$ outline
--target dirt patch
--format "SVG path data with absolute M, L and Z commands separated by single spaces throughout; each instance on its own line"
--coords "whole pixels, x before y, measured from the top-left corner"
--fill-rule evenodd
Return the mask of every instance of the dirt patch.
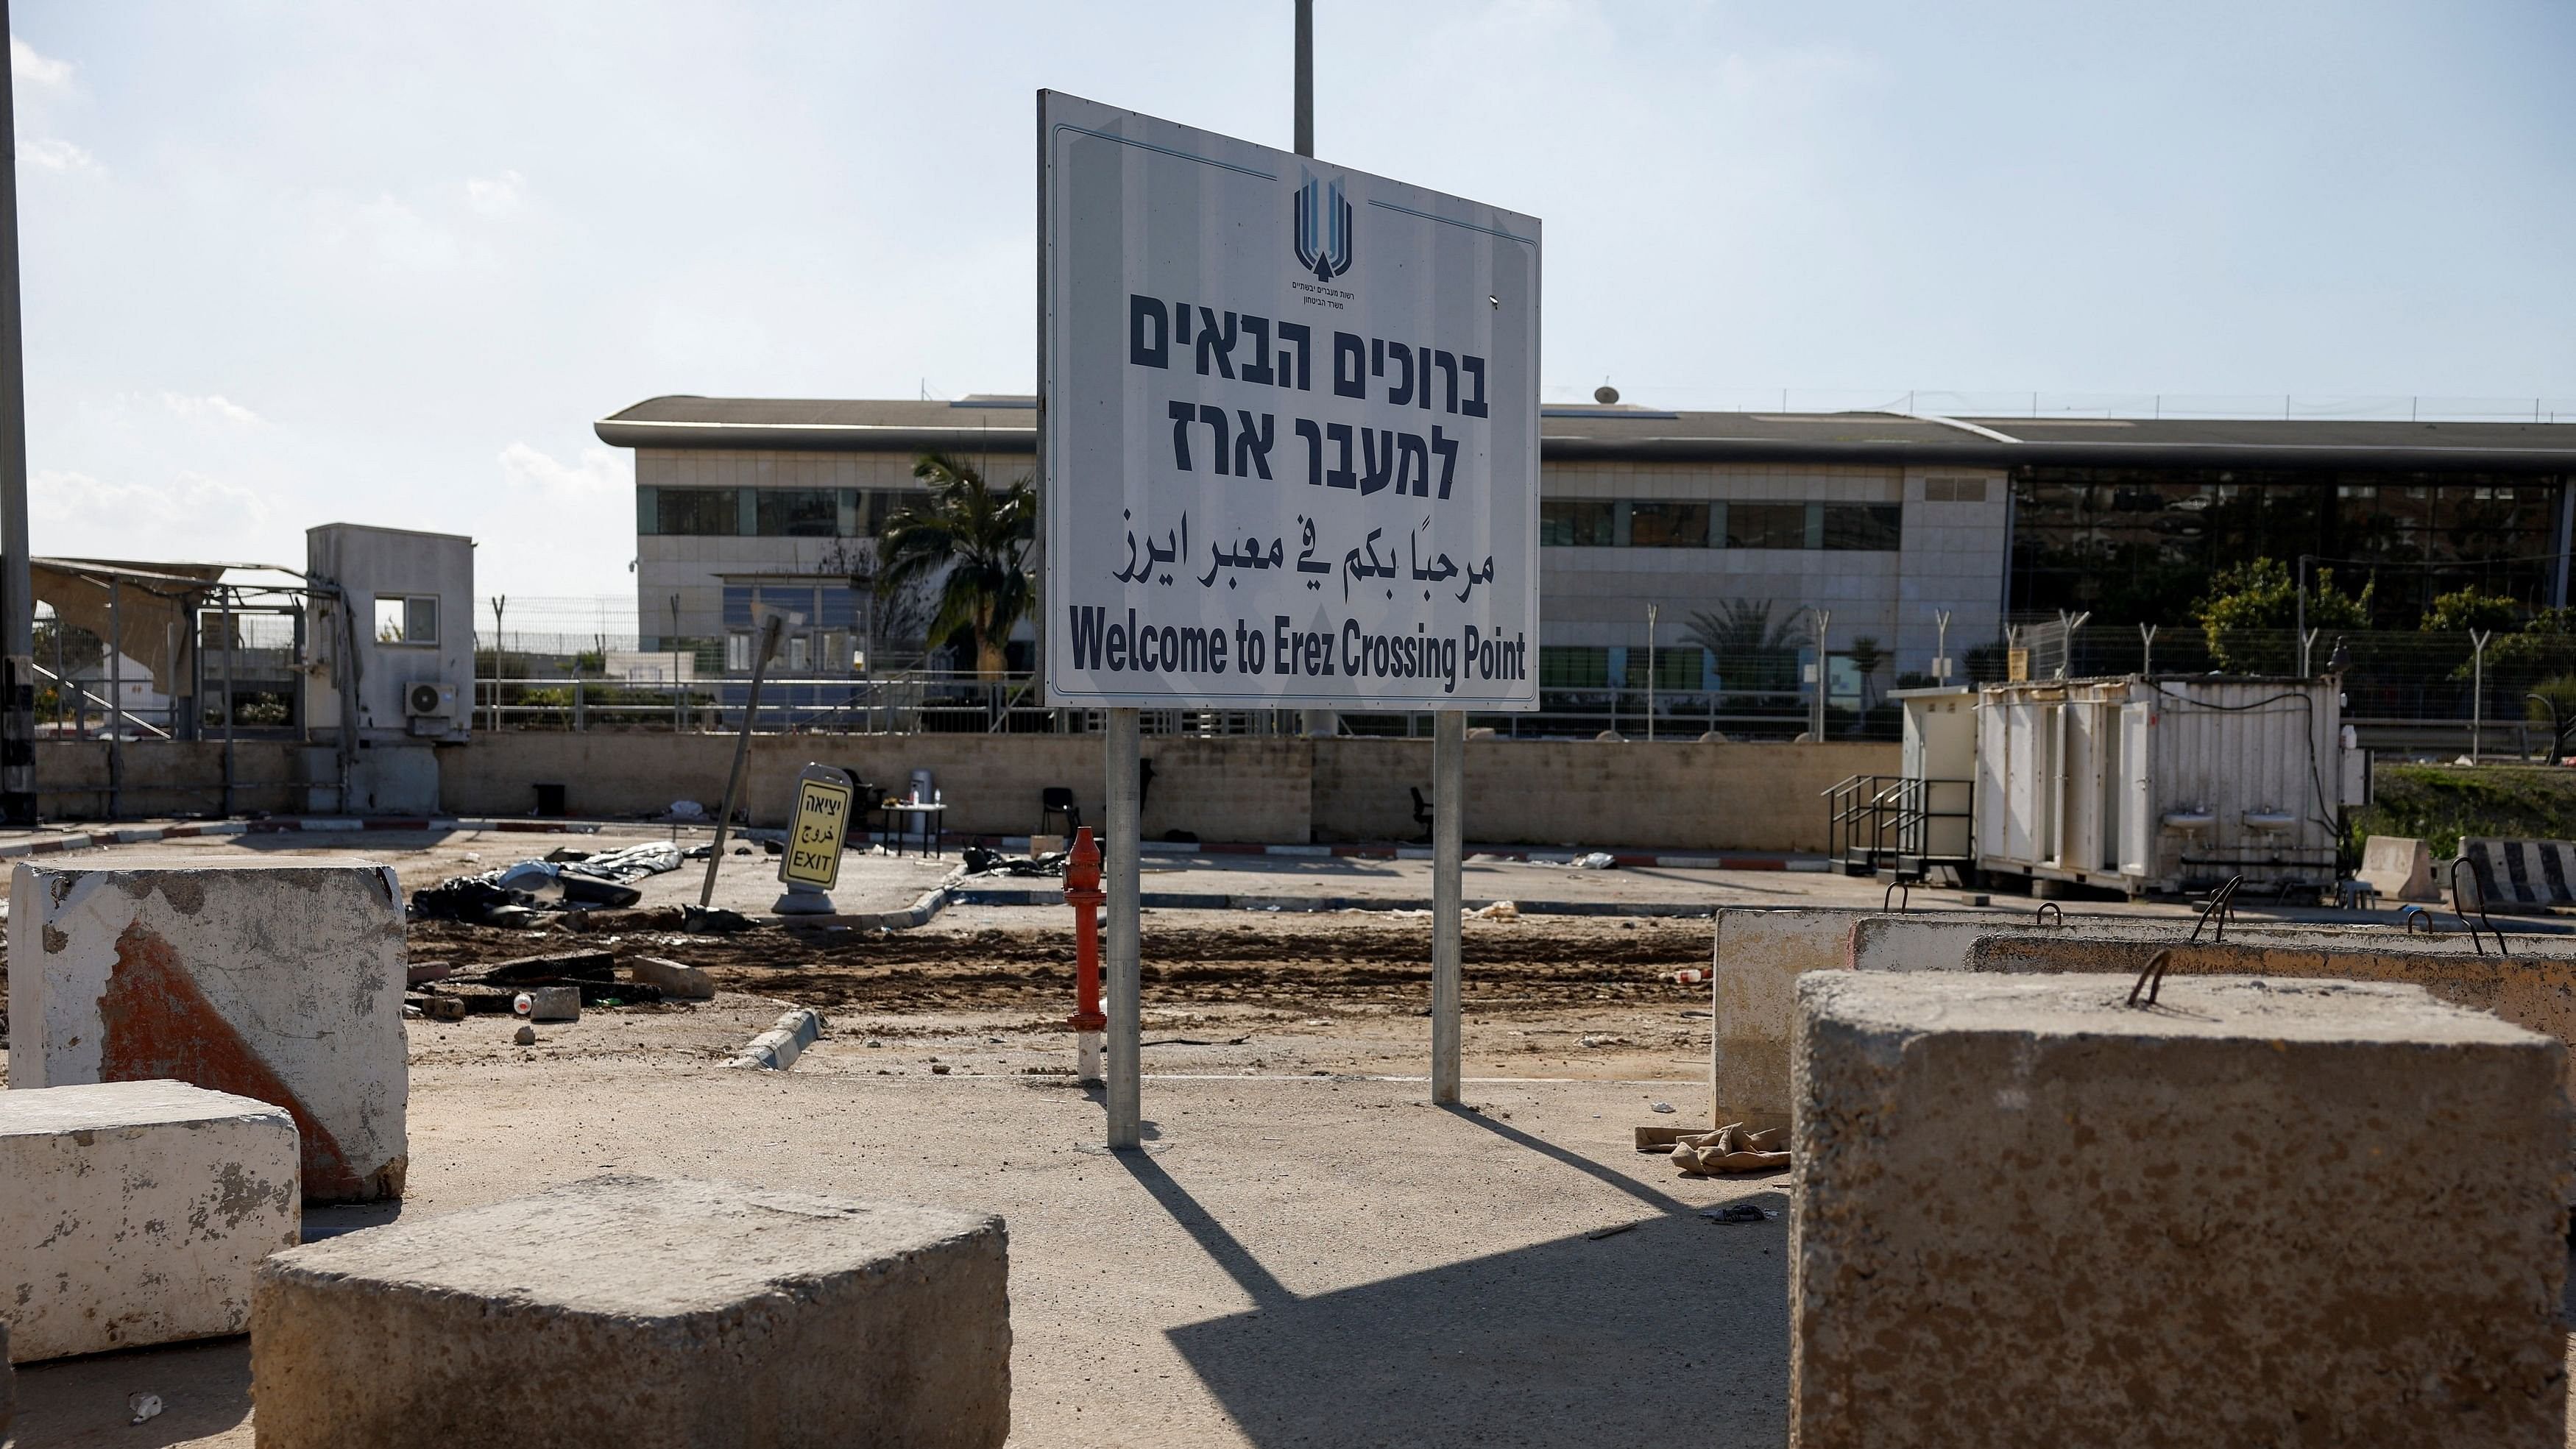
M 884 933 L 827 943 L 767 930 L 729 938 L 644 933 L 614 938 L 620 953 L 663 955 L 707 969 L 726 987 L 827 1009 L 883 1013 L 1062 1009 L 1073 993 L 1075 951 L 1063 916 L 1022 927 Z M 1148 918 L 1143 934 L 1143 980 L 1147 1005 L 1411 1005 L 1426 999 L 1430 975 L 1427 919 L 1381 912 L 1352 912 L 1320 917 L 1263 916 L 1256 923 L 1210 911 L 1180 922 Z M 1704 921 L 1554 919 L 1546 923 L 1469 921 L 1462 948 L 1466 1001 L 1479 1012 L 1544 1013 L 1705 996 L 1706 987 L 1679 988 L 1669 978 L 1677 969 L 1707 965 L 1711 927 Z M 441 923 L 412 927 L 412 958 L 466 964 L 541 951 L 555 938 Z

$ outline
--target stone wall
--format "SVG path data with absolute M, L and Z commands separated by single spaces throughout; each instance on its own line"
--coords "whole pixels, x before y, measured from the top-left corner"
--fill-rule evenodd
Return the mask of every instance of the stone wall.
M 1818 850 L 1825 839 L 1822 791 L 1847 774 L 1894 771 L 1895 745 L 1713 745 L 1477 740 L 1469 744 L 1467 838 L 1480 843 L 1616 845 L 1763 851 Z M 1154 767 L 1142 826 L 1149 839 L 1180 829 L 1205 840 L 1271 843 L 1412 839 L 1411 785 L 1431 792 L 1429 740 L 1148 737 L 1141 748 Z M 1018 836 L 1038 828 L 1038 791 L 1053 784 L 1072 787 L 1089 824 L 1105 822 L 1100 737 L 1048 735 L 756 736 L 749 756 L 747 797 L 755 824 L 779 824 L 795 772 L 810 760 L 839 765 L 880 786 L 900 787 L 912 768 L 931 768 L 945 794 L 951 831 Z M 445 809 L 461 814 L 520 814 L 533 807 L 535 782 L 563 782 L 572 814 L 590 817 L 659 814 L 677 797 L 717 803 L 734 741 L 713 735 L 527 733 L 490 736 L 440 755 Z
M 1825 842 L 1824 790 L 1848 775 L 1896 770 L 1895 744 L 1713 744 L 1479 739 L 1468 742 L 1466 839 L 1476 843 L 1784 852 L 1821 850 Z M 1154 766 L 1142 826 L 1149 840 L 1180 830 L 1209 841 L 1291 844 L 1416 839 L 1410 786 L 1431 794 L 1431 743 L 1426 739 L 1162 736 L 1144 739 L 1143 756 Z M 756 735 L 746 763 L 746 803 L 755 825 L 781 825 L 796 773 L 808 762 L 832 764 L 898 793 L 915 767 L 933 770 L 953 833 L 1017 837 L 1039 829 L 1038 794 L 1049 785 L 1073 788 L 1087 824 L 1105 824 L 1101 736 L 1091 735 Z M 440 809 L 449 814 L 519 816 L 535 809 L 537 783 L 562 783 L 576 818 L 660 817 L 678 798 L 716 807 L 734 754 L 730 735 L 595 731 L 503 733 L 436 749 Z M 220 809 L 221 743 L 145 741 L 123 747 L 122 817 L 215 813 Z M 107 819 L 108 746 L 102 741 L 39 743 L 38 774 L 53 819 Z M 237 745 L 235 812 L 293 813 L 311 808 L 293 743 L 248 740 Z M 327 746 L 309 763 L 328 773 Z
M 222 809 L 223 746 L 220 741 L 155 741 L 129 741 L 123 746 L 117 815 L 125 818 L 219 813 Z M 34 746 L 42 810 L 48 819 L 108 819 L 111 746 L 107 741 L 40 741 Z M 299 746 L 287 740 L 236 741 L 234 812 L 287 812 L 302 808 L 304 792 L 296 786 Z

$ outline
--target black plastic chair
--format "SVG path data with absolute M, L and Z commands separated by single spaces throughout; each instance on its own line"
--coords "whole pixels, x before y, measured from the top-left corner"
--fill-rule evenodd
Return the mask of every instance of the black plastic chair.
M 854 783 L 852 805 L 845 823 L 844 844 L 846 848 L 855 843 L 863 852 L 873 846 L 877 829 L 891 825 L 883 806 L 884 792 L 878 784 L 859 779 L 854 771 L 845 771 Z
M 1051 818 L 1061 815 L 1065 822 L 1064 835 L 1068 840 L 1082 828 L 1082 818 L 1073 790 L 1068 787 L 1043 787 L 1041 791 L 1041 811 L 1040 834 L 1051 833 L 1045 828 Z
M 1421 829 L 1422 833 L 1416 843 L 1429 843 L 1433 841 L 1435 812 L 1432 802 L 1426 799 L 1419 787 L 1408 787 L 1412 800 L 1412 819 Z

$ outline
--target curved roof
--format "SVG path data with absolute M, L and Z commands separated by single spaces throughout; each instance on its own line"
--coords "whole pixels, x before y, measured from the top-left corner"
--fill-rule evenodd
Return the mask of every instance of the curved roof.
M 1543 457 L 1550 461 L 1837 462 L 1896 465 L 2228 466 L 2335 470 L 2576 472 L 2576 423 L 1942 417 L 1889 412 L 1797 413 L 1665 412 L 1635 407 L 1543 406 L 1540 426 Z M 940 447 L 1023 454 L 1036 450 L 1035 399 L 984 395 L 955 401 L 712 398 L 673 394 L 645 400 L 594 423 L 596 434 L 611 446 L 911 453 Z

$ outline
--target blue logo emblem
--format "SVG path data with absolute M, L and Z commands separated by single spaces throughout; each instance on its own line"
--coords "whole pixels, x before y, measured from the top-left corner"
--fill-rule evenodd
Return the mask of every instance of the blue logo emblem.
M 1309 173 L 1303 173 L 1303 183 L 1295 198 L 1292 240 L 1294 253 L 1302 268 L 1326 284 L 1350 269 L 1352 257 L 1352 207 L 1343 194 L 1342 182 L 1337 179 L 1326 185 Z

